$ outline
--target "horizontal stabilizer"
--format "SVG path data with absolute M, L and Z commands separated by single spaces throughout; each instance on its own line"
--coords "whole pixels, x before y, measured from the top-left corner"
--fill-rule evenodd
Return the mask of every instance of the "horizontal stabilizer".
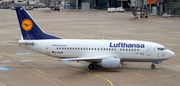
M 8 43 L 21 44 L 36 44 L 32 42 L 26 42 L 28 41 L 24 42 L 8 42 Z

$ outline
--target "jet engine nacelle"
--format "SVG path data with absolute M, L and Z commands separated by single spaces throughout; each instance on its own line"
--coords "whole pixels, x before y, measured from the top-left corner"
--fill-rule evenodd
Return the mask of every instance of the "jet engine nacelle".
M 109 59 L 102 59 L 101 63 L 102 67 L 109 68 L 116 68 L 121 67 L 120 60 L 119 58 L 111 58 Z

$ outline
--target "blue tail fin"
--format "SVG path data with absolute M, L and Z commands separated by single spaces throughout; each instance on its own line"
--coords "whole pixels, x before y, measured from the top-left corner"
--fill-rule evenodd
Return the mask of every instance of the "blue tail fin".
M 20 27 L 21 29 L 22 35 L 24 40 L 31 40 L 46 39 L 62 39 L 54 36 L 52 36 L 43 32 L 41 29 L 35 22 L 31 17 L 26 11 L 27 10 L 25 10 L 21 7 L 16 7 L 16 11 L 19 22 Z

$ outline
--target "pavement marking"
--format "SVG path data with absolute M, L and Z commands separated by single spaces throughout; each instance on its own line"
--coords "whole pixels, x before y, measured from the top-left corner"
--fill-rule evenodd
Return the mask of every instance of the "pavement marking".
M 7 85 L 3 83 L 0 81 L 0 86 L 7 86 Z
M 20 59 L 20 61 L 25 62 L 31 62 L 35 60 L 24 60 Z
M 99 31 L 95 34 L 89 35 L 92 37 L 96 36 L 97 35 L 98 35 L 103 32 L 101 28 L 100 31 Z M 78 38 L 85 38 L 85 36 L 81 36 Z M 89 36 L 88 34 L 87 36 Z M 83 35 L 84 35 L 84 34 L 83 33 Z
M 135 74 L 144 78 L 151 84 L 153 83 L 150 79 L 143 75 L 138 73 L 135 73 Z M 152 84 L 151 86 L 153 86 Z
M 1 66 L 7 67 L 12 66 L 25 66 L 23 65 L 0 65 Z
M 25 55 L 30 54 L 34 54 L 34 52 L 27 52 L 25 53 L 18 53 L 15 55 Z
M 11 70 L 9 69 L 4 67 L 0 67 L 0 70 L 9 71 Z
M 2 52 L 4 53 L 0 53 L 0 55 L 12 56 L 20 58 L 28 59 L 40 61 L 49 62 L 56 62 L 57 64 L 57 61 L 50 61 L 38 59 L 31 58 L 23 57 L 16 55 L 6 53 Z M 100 75 L 90 72 L 82 70 L 75 68 L 69 68 L 67 69 L 71 69 L 79 71 L 88 73 L 99 77 L 109 82 L 110 84 L 110 86 L 113 86 L 112 82 L 106 78 Z M 6 66 L 24 66 L 22 65 L 3 65 Z M 59 63 L 59 62 L 58 61 L 58 63 Z M 2 65 L 1 64 L 1 66 L 2 66 Z
M 0 33 L 0 34 L 4 34 L 9 32 L 11 30 L 7 30 L 7 31 Z
M 6 53 L 2 52 L 4 53 L 0 53 L 0 55 L 11 56 L 19 58 L 27 59 L 39 61 L 51 62 L 55 62 L 56 61 L 51 61 L 50 59 L 50 61 L 39 59 L 31 58 L 23 57 L 16 55 Z
M 13 61 L 7 60 L 3 61 L 0 62 L 1 63 L 11 62 Z
M 169 65 L 167 66 L 162 66 L 162 67 L 173 70 L 179 72 L 180 72 L 180 65 Z
M 106 78 L 100 75 L 90 72 L 82 70 L 75 68 L 67 68 L 70 69 L 75 70 L 87 73 L 97 76 L 104 79 L 109 82 L 110 86 L 113 86 L 112 82 Z

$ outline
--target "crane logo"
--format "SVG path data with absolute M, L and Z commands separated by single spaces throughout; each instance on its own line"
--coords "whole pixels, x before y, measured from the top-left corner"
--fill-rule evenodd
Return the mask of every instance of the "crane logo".
M 33 25 L 32 21 L 29 19 L 24 19 L 21 24 L 21 25 L 23 29 L 23 30 L 28 31 L 30 31 L 32 29 Z

